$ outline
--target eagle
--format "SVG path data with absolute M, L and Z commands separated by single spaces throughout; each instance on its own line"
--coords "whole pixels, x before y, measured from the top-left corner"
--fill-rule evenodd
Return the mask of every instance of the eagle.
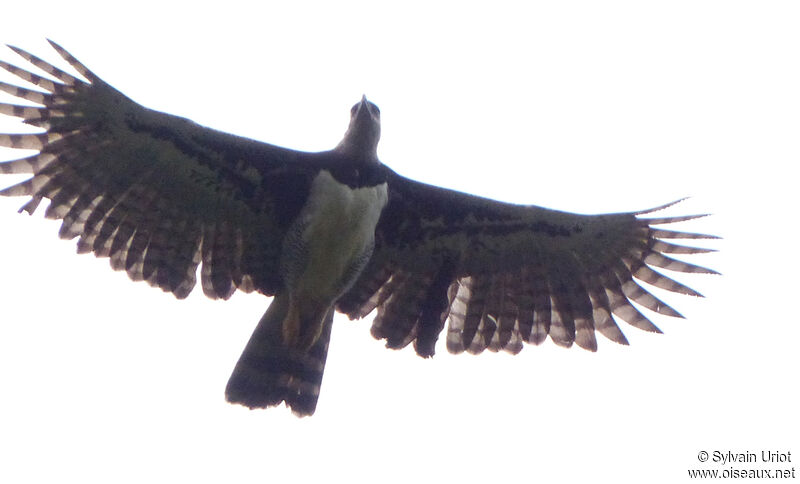
M 394 350 L 412 345 L 419 356 L 430 357 L 446 324 L 446 347 L 450 353 L 520 352 L 525 343 L 540 344 L 548 337 L 559 346 L 597 350 L 596 332 L 617 343 L 628 344 L 615 318 L 646 331 L 661 332 L 632 302 L 664 316 L 683 317 L 636 281 L 685 295 L 701 294 L 653 268 L 699 274 L 716 272 L 665 255 L 704 253 L 712 249 L 685 246 L 673 240 L 716 237 L 656 227 L 704 216 L 642 217 L 675 203 L 636 212 L 593 215 L 576 214 L 530 205 L 509 204 L 419 182 L 400 175 L 379 161 L 380 110 L 364 96 L 351 109 L 349 125 L 339 145 L 321 152 L 298 151 L 213 130 L 184 118 L 145 108 L 110 86 L 53 41 L 49 43 L 82 79 L 16 47 L 8 46 L 45 75 L 0 61 L 1 67 L 40 89 L 0 83 L 0 89 L 30 104 L 0 104 L 0 112 L 44 131 L 30 134 L 0 134 L 0 146 L 37 151 L 32 155 L 0 163 L 0 174 L 33 174 L 30 178 L 0 191 L 0 195 L 29 197 L 20 210 L 33 214 L 44 198 L 49 200 L 44 217 L 62 220 L 59 237 L 77 240 L 78 252 L 109 258 L 111 268 L 184 299 L 196 285 L 198 272 L 203 293 L 210 298 L 228 299 L 237 289 L 273 297 L 236 364 L 226 388 L 227 401 L 258 409 L 284 403 L 298 416 L 312 415 L 317 405 L 335 311 L 357 320 L 377 310 L 370 333 Z

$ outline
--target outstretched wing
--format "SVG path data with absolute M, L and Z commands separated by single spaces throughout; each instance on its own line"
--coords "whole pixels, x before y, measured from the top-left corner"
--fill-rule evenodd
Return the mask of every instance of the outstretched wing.
M 21 210 L 33 213 L 43 198 L 51 200 L 45 216 L 63 220 L 59 235 L 67 239 L 78 237 L 78 250 L 110 258 L 113 269 L 126 271 L 133 280 L 144 280 L 181 298 L 186 297 L 195 285 L 198 265 L 202 262 L 201 276 L 204 293 L 213 298 L 228 298 L 236 288 L 273 294 L 279 286 L 277 262 L 285 229 L 300 208 L 309 180 L 307 160 L 312 154 L 290 150 L 208 129 L 188 120 L 143 108 L 108 85 L 55 43 L 50 43 L 88 82 L 81 80 L 16 47 L 11 49 L 55 79 L 45 78 L 1 61 L 0 66 L 45 91 L 37 91 L 0 82 L 1 90 L 40 106 L 0 104 L 1 114 L 24 118 L 25 123 L 45 129 L 39 134 L 0 134 L 0 146 L 39 151 L 34 155 L 0 164 L 0 173 L 33 173 L 30 179 L 0 191 L 0 195 L 31 197 Z
M 517 354 L 525 342 L 539 344 L 549 336 L 557 344 L 568 347 L 574 344 L 593 351 L 597 348 L 595 331 L 618 343 L 628 343 L 611 314 L 642 330 L 659 332 L 658 328 L 632 305 L 632 301 L 661 314 L 680 317 L 680 314 L 645 290 L 634 279 L 677 293 L 700 296 L 697 292 L 653 270 L 651 266 L 685 272 L 715 272 L 670 258 L 663 253 L 693 254 L 710 251 L 673 244 L 663 239 L 693 239 L 714 237 L 652 228 L 657 225 L 688 220 L 699 216 L 647 219 L 640 216 L 667 206 L 640 212 L 599 215 L 579 215 L 537 207 L 507 204 L 415 182 L 392 172 L 389 178 L 390 199 L 377 228 L 375 254 L 358 281 L 338 303 L 338 309 L 353 318 L 363 317 L 377 307 L 371 333 L 392 348 L 401 348 L 412 342 L 420 356 L 432 356 L 437 338 L 448 319 L 447 348 L 452 353 L 506 350 Z

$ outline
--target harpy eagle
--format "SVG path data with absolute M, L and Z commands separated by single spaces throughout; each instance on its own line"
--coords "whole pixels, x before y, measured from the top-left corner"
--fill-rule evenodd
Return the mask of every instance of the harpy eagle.
M 548 336 L 558 345 L 596 350 L 596 331 L 615 342 L 628 343 L 611 314 L 645 331 L 660 332 L 630 301 L 663 315 L 681 316 L 635 281 L 697 297 L 699 293 L 651 268 L 706 274 L 714 271 L 671 258 L 664 253 L 693 254 L 710 250 L 674 244 L 666 240 L 713 238 L 705 235 L 652 227 L 700 217 L 641 218 L 668 205 L 637 212 L 582 216 L 533 206 L 513 205 L 420 183 L 400 176 L 379 161 L 380 111 L 364 97 L 352 107 L 350 124 L 341 142 L 329 152 L 301 152 L 216 131 L 179 117 L 143 108 L 104 82 L 53 41 L 52 46 L 85 80 L 74 76 L 16 47 L 12 50 L 53 78 L 41 76 L 1 61 L 0 66 L 43 90 L 0 83 L 2 90 L 36 105 L 0 104 L 0 112 L 45 130 L 38 134 L 0 134 L 0 146 L 39 151 L 35 155 L 0 163 L 0 173 L 32 173 L 32 178 L 0 191 L 1 195 L 30 197 L 21 210 L 33 214 L 44 197 L 50 200 L 44 216 L 63 221 L 58 236 L 77 240 L 78 252 L 109 258 L 111 267 L 184 299 L 195 285 L 199 265 L 202 290 L 208 297 L 227 299 L 238 289 L 274 297 L 235 366 L 226 389 L 227 400 L 255 409 L 285 402 L 297 415 L 311 415 L 316 408 L 335 310 L 356 320 L 377 310 L 371 333 L 394 350 L 412 344 L 419 356 L 432 357 L 437 339 L 447 322 L 446 348 L 451 352 L 520 351 L 525 343 L 541 344 Z

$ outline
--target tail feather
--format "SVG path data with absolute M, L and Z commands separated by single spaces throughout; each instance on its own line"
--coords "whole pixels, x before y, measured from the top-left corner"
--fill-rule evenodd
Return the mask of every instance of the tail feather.
M 326 316 L 322 332 L 318 340 L 306 350 L 288 346 L 284 343 L 282 323 L 288 312 L 289 304 L 288 294 L 279 294 L 275 298 L 257 326 L 242 354 L 230 378 L 226 388 L 226 399 L 232 403 L 236 403 L 252 408 L 263 408 L 277 405 L 284 401 L 297 416 L 313 415 L 316 407 L 326 359 L 334 311 L 331 309 Z

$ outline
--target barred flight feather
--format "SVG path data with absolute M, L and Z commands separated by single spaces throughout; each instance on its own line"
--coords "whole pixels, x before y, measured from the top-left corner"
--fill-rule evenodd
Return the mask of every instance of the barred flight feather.
M 424 289 L 425 296 L 417 316 L 418 324 L 417 335 L 413 342 L 416 353 L 424 358 L 434 356 L 436 343 L 449 315 L 449 299 L 448 290 L 454 275 L 454 265 L 446 264 L 431 277 L 430 281 Z
M 555 286 L 551 282 L 550 287 L 550 295 L 552 302 L 552 307 L 549 336 L 554 343 L 560 346 L 569 347 L 573 344 L 575 337 L 575 324 L 568 297 L 565 293 L 568 287 L 564 285 Z
M 488 339 L 486 349 L 495 352 L 501 349 L 500 335 L 503 330 L 501 328 L 501 317 L 504 313 L 502 305 L 503 303 L 503 292 L 502 273 L 492 277 L 487 290 L 486 304 L 482 318 L 488 318 L 490 322 L 490 327 L 495 328 L 487 334 Z M 486 323 L 482 322 L 482 326 L 486 327 Z
M 255 289 L 252 278 L 247 274 L 245 272 L 246 263 L 245 258 L 246 252 L 243 232 L 238 226 L 235 230 L 235 251 L 234 282 L 238 289 L 247 293 L 251 292 Z
M 145 235 L 144 231 L 137 231 L 137 232 L 131 242 L 131 246 L 126 261 L 126 273 L 132 281 L 145 281 L 143 266 L 144 264 L 144 258 L 146 254 L 147 250 L 146 242 L 142 243 L 141 240 L 149 241 L 149 235 Z M 137 251 L 137 246 L 142 247 Z
M 662 332 L 656 326 L 635 307 L 633 306 L 624 294 L 622 286 L 627 281 L 625 273 L 618 270 L 613 276 L 604 278 L 604 285 L 609 300 L 612 313 L 617 316 L 630 325 L 639 329 L 650 332 Z
M 410 273 L 401 273 L 392 278 L 391 290 L 386 299 L 381 305 L 372 325 L 371 332 L 376 339 L 386 339 L 388 348 L 403 348 L 412 341 L 416 335 L 416 319 L 412 311 L 419 305 L 424 294 L 421 293 L 419 281 L 415 280 Z M 401 324 L 390 324 L 384 325 L 384 321 L 400 322 Z
M 0 61 L 0 67 L 22 79 L 52 93 L 58 92 L 60 94 L 66 90 L 66 86 L 63 84 L 59 84 L 51 80 L 30 72 L 8 63 L 4 61 Z
M 63 219 L 69 212 L 72 207 L 77 201 L 79 197 L 74 190 L 62 190 L 60 189 L 55 192 L 51 198 L 51 202 L 45 212 L 45 218 L 56 220 Z
M 0 90 L 19 98 L 38 104 L 52 104 L 50 100 L 52 97 L 50 94 L 13 85 L 4 82 L 0 82 Z
M 705 217 L 709 214 L 694 214 L 696 215 L 678 216 L 669 217 L 653 218 L 643 218 L 637 219 L 639 224 L 645 227 L 649 227 L 653 225 L 657 225 L 666 224 L 676 223 L 693 220 Z
M 467 352 L 473 354 L 479 354 L 488 348 L 497 328 L 497 324 L 494 316 L 489 314 L 485 310 L 482 311 L 477 319 L 477 325 L 474 336 L 469 342 L 465 341 L 467 343 Z
M 674 259 L 668 257 L 656 252 L 649 252 L 644 258 L 645 263 L 658 267 L 674 271 L 693 273 L 697 273 L 716 274 L 716 271 Z
M 650 229 L 650 237 L 660 239 L 718 239 L 719 237 L 711 235 L 677 231 L 673 231 L 661 229 Z
M 72 66 L 75 70 L 92 83 L 99 81 L 100 79 L 73 56 L 56 43 L 48 39 L 49 44 L 56 50 L 58 54 Z M 55 69 L 56 68 L 45 62 L 44 64 L 48 67 Z M 76 83 L 81 81 L 77 79 L 73 78 Z
M 486 297 L 486 288 L 489 282 L 486 276 L 478 276 L 476 277 L 471 277 L 465 280 L 468 285 L 469 295 L 464 301 L 466 309 L 463 332 L 461 336 L 463 345 L 469 352 L 471 347 L 473 352 L 480 345 L 480 333 L 482 319 L 485 325 L 484 314 L 484 308 Z
M 622 285 L 623 294 L 630 300 L 654 312 L 667 316 L 683 318 L 683 316 L 665 303 L 654 296 L 639 285 L 632 279 L 627 279 Z
M 0 103 L 0 114 L 14 117 L 23 118 L 25 122 L 31 122 L 41 120 L 49 112 L 40 107 L 36 107 L 17 105 L 12 104 Z
M 391 293 L 392 287 L 390 283 L 395 276 L 391 268 L 387 268 L 378 272 L 373 277 L 361 279 L 363 282 L 358 286 L 364 289 L 348 298 L 347 296 L 339 301 L 339 307 L 341 311 L 348 314 L 353 313 L 353 318 L 362 318 L 366 316 L 376 308 L 384 303 Z M 359 305 L 357 301 L 363 299 L 367 299 L 363 305 Z
M 681 245 L 673 244 L 656 239 L 651 239 L 648 244 L 650 249 L 656 252 L 680 254 L 695 254 L 715 252 L 715 249 L 690 247 Z
M 4 162 L 0 162 L 0 172 L 7 174 L 31 174 L 36 173 L 58 158 L 54 155 L 49 153 L 40 153 L 38 154 L 23 158 Z
M 526 342 L 530 340 L 531 334 L 534 324 L 535 303 L 534 303 L 532 283 L 530 271 L 524 270 L 520 272 L 518 281 L 515 281 L 517 290 L 514 299 L 517 308 L 516 329 L 521 342 Z
M 172 241 L 171 232 L 175 226 L 179 226 L 181 222 L 178 220 L 166 217 L 156 222 L 146 254 L 143 260 L 143 276 L 152 286 L 161 288 L 165 291 L 170 292 L 174 289 L 175 285 L 170 278 L 170 273 L 173 265 L 178 265 L 180 261 L 171 259 L 170 260 L 169 247 Z
M 212 283 L 214 287 L 214 291 L 221 299 L 228 299 L 236 289 L 233 283 L 233 263 L 231 255 L 234 251 L 233 246 L 234 244 L 232 230 L 229 224 L 226 220 L 221 220 L 217 224 L 213 239 L 204 239 L 204 243 L 213 244 L 212 252 L 214 256 L 210 262 Z
M 468 308 L 468 304 L 471 299 L 471 277 L 458 278 L 448 289 L 448 299 L 450 304 L 449 319 L 446 343 L 448 350 L 452 353 L 460 353 L 464 351 L 465 346 L 463 337 Z
M 60 239 L 70 240 L 80 236 L 83 232 L 86 221 L 91 213 L 102 198 L 102 196 L 91 194 L 88 191 L 81 194 L 64 217 L 59 232 Z
M 536 345 L 543 343 L 549 333 L 552 309 L 552 301 L 543 274 L 535 274 L 532 283 L 534 306 L 534 324 L 528 341 Z
M 128 267 L 126 263 L 129 251 L 132 246 L 133 239 L 138 227 L 142 225 L 144 218 L 144 214 L 149 213 L 157 195 L 152 191 L 147 189 L 143 182 L 132 187 L 130 196 L 120 202 L 115 210 L 120 211 L 122 215 L 119 224 L 119 228 L 113 238 L 110 250 L 112 261 L 112 267 L 116 270 L 124 270 Z
M 494 302 L 488 306 L 488 313 L 496 315 L 495 320 L 497 328 L 490 342 L 488 349 L 495 352 L 506 349 L 514 336 L 518 331 L 516 322 L 518 315 L 518 309 L 515 299 L 516 297 L 512 286 L 513 282 L 513 276 L 506 274 L 502 274 L 494 280 L 496 284 L 493 288 L 493 293 L 491 299 Z
M 593 309 L 592 313 L 595 329 L 608 339 L 617 343 L 627 345 L 628 341 L 611 315 L 612 311 L 608 295 L 605 289 L 602 285 L 597 277 L 591 277 L 588 288 L 588 292 Z
M 41 69 L 45 72 L 55 77 L 63 83 L 70 86 L 73 86 L 82 82 L 78 79 L 66 72 L 52 65 L 38 57 L 31 54 L 17 47 L 9 45 L 8 47 L 23 58 L 32 64 Z M 75 59 L 69 56 L 73 60 L 72 65 L 79 64 Z M 54 89 L 47 89 L 51 91 Z

